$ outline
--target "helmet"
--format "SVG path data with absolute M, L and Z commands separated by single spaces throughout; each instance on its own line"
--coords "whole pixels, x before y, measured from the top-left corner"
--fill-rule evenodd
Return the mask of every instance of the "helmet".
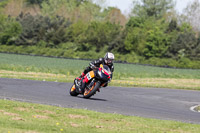
M 107 64 L 111 64 L 113 62 L 114 58 L 114 54 L 109 52 L 108 51 L 104 57 L 105 63 Z

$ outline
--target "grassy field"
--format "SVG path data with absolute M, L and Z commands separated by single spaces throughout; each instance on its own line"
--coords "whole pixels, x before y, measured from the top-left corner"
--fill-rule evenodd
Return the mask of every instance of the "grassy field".
M 86 133 L 99 133 L 103 132 L 110 133 L 114 133 L 118 132 L 123 133 L 165 133 L 163 132 L 170 133 L 196 133 L 200 132 L 200 125 L 194 124 L 190 124 L 172 121 L 160 120 L 145 118 L 126 116 L 116 114 L 112 114 L 102 113 L 86 110 L 80 109 L 70 109 L 52 106 L 43 105 L 26 103 L 13 101 L 4 100 L 0 100 L 0 132 L 3 133 L 53 133 L 53 132 L 57 133 L 61 132 L 66 133 L 79 133 L 77 132 Z
M 0 53 L 0 69 L 14 70 L 17 71 L 27 71 L 44 72 L 64 74 L 76 75 L 80 75 L 84 68 L 89 65 L 90 61 L 79 60 L 63 59 L 53 58 L 34 56 L 15 55 L 13 54 L 4 54 Z M 139 78 L 183 78 L 196 79 L 200 79 L 200 70 L 182 69 L 176 69 L 164 68 L 147 66 L 128 64 L 115 63 L 115 69 L 114 78 L 117 79 L 132 77 Z
M 62 82 L 72 82 L 74 78 L 80 75 L 85 67 L 89 64 L 90 61 L 80 60 L 63 59 L 34 56 L 29 56 L 10 54 L 6 54 L 0 53 L 0 77 L 7 78 L 17 78 L 37 80 L 55 81 Z M 139 65 L 115 63 L 115 70 L 114 74 L 113 79 L 110 85 L 115 86 L 151 87 L 171 88 L 182 89 L 200 90 L 200 70 L 184 69 L 175 69 L 155 67 Z

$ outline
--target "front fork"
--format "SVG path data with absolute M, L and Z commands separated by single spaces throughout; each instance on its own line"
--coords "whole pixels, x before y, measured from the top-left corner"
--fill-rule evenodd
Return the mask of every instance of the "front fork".
M 95 81 L 94 77 L 91 81 L 86 87 L 88 89 L 92 87 Z
M 99 81 L 95 81 L 94 77 L 88 85 L 87 85 L 85 89 L 89 89 L 88 90 L 93 86 L 95 82 L 99 82 L 101 85 L 101 82 Z M 99 88 L 97 90 L 99 93 L 100 91 L 101 86 L 99 86 Z

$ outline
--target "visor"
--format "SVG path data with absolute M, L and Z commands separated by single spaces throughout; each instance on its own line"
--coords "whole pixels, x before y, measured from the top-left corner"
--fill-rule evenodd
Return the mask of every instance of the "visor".
M 112 63 L 113 61 L 113 59 L 107 59 L 108 64 Z

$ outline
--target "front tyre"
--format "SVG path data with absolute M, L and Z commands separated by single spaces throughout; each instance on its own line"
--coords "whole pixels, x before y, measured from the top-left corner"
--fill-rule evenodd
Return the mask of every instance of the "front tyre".
M 75 85 L 74 83 L 70 89 L 70 95 L 73 96 L 77 96 L 78 94 L 76 91 Z
M 95 82 L 92 87 L 88 88 L 90 89 L 85 89 L 85 91 L 83 95 L 83 97 L 88 99 L 89 98 L 96 93 L 97 89 L 99 88 L 101 83 L 99 82 Z

